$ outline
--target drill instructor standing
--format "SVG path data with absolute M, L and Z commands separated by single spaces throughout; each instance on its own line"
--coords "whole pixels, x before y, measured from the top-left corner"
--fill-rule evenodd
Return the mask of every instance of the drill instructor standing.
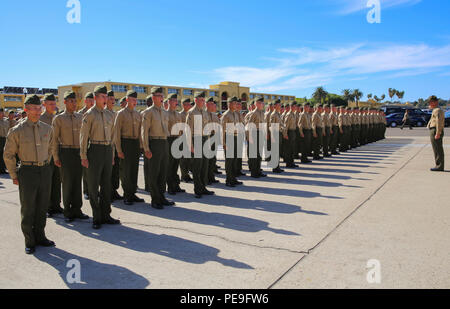
M 438 98 L 434 95 L 429 98 L 429 108 L 433 110 L 432 115 L 429 122 L 427 126 L 430 131 L 430 137 L 431 143 L 433 150 L 436 164 L 434 168 L 431 168 L 431 171 L 444 171 L 445 156 L 443 148 L 443 142 L 445 122 L 445 116 L 444 112 L 440 109 L 439 104 Z

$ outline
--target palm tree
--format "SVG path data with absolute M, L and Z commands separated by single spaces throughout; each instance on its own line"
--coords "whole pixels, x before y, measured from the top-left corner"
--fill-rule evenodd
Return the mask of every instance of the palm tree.
M 382 102 L 385 98 L 386 97 L 385 94 L 382 94 L 380 99 Z
M 328 94 L 324 89 L 323 87 L 317 87 L 314 93 L 313 94 L 313 98 L 321 103 L 323 103 L 323 99 L 325 99 L 326 98 Z
M 389 88 L 388 90 L 389 94 L 390 99 L 391 97 L 391 103 L 393 98 L 396 94 L 397 92 L 397 90 L 393 88 Z
M 372 97 L 373 96 L 372 93 L 369 93 L 367 96 L 368 99 L 370 100 Z
M 347 103 L 348 105 L 348 101 L 352 100 L 351 99 L 351 90 L 349 89 L 345 89 L 342 91 L 342 95 L 345 101 L 346 99 Z
M 359 107 L 359 102 L 360 98 L 364 95 L 363 94 L 359 89 L 354 89 L 352 95 L 356 103 L 356 106 Z
M 405 92 L 406 91 L 396 91 L 396 94 L 400 101 L 401 100 L 402 100 L 404 96 Z

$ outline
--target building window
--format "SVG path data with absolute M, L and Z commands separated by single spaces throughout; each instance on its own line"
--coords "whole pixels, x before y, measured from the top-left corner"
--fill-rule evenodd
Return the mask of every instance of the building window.
M 289 96 L 288 98 L 286 95 L 285 100 L 289 100 Z
M 255 97 L 255 95 L 254 94 L 250 94 L 250 99 L 254 99 Z
M 138 93 L 146 93 L 147 91 L 146 92 L 146 87 L 138 86 L 133 86 L 133 90 L 137 92 Z
M 4 99 L 5 102 L 21 102 L 22 100 L 22 98 L 21 97 L 17 97 L 5 96 Z
M 193 90 L 189 89 L 184 89 L 183 91 L 183 95 L 188 96 L 192 96 L 193 94 Z
M 177 89 L 172 88 L 168 88 L 168 94 L 174 94 L 174 93 L 178 95 L 179 94 L 179 90 Z
M 144 100 L 138 99 L 137 101 L 137 105 L 144 106 L 146 105 L 146 100 Z
M 266 99 L 269 99 L 269 95 L 264 95 L 265 100 Z
M 217 92 L 215 91 L 210 91 L 210 96 L 212 96 L 216 97 L 217 96 Z
M 127 86 L 125 85 L 112 85 L 111 88 L 112 86 L 112 91 L 116 92 L 120 92 L 124 93 L 122 92 L 127 92 Z

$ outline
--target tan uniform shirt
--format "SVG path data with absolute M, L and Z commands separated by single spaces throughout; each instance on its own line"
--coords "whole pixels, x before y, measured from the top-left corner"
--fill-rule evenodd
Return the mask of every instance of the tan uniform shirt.
M 279 126 L 279 132 L 281 132 L 285 138 L 286 136 L 287 138 L 287 131 L 285 130 L 281 115 L 280 113 L 275 110 L 271 115 L 270 118 L 270 124 L 278 124 Z M 272 132 L 272 134 L 279 133 L 277 132 Z
M 59 161 L 59 147 L 78 149 L 80 148 L 80 134 L 83 117 L 83 114 L 77 113 L 69 114 L 66 110 L 61 114 L 55 116 L 52 123 L 54 136 L 53 141 L 53 156 L 55 161 Z
M 118 153 L 124 153 L 121 144 L 121 138 L 130 139 L 137 139 L 140 141 L 140 145 L 142 145 L 141 136 L 141 125 L 142 119 L 141 115 L 138 111 L 129 109 L 130 108 L 125 108 L 116 113 L 115 112 L 114 135 L 114 141 L 115 147 Z
M 0 137 L 6 137 L 8 133 L 9 129 L 9 123 L 8 119 L 4 118 L 2 119 L 0 119 Z
M 85 114 L 89 109 L 88 110 L 87 106 L 84 106 L 80 111 L 79 109 L 78 113 L 83 114 Z
M 191 137 L 198 136 L 203 136 L 204 134 L 203 130 L 208 123 L 208 112 L 203 109 L 200 109 L 196 106 L 192 107 L 187 114 L 186 121 L 186 123 L 189 127 L 191 131 Z M 197 123 L 195 123 L 196 118 L 202 120 Z
M 436 133 L 440 134 L 442 135 L 444 127 L 445 127 L 445 113 L 438 107 L 434 109 L 433 109 L 431 118 L 427 126 L 427 128 L 431 128 L 435 127 L 436 129 Z
M 181 131 L 176 132 L 172 132 L 173 127 L 177 124 L 182 123 L 183 123 L 182 115 L 179 112 L 175 111 L 169 110 L 167 111 L 168 117 L 168 128 L 170 135 L 170 136 L 174 136 L 177 137 L 181 135 Z
M 332 112 L 330 112 L 329 117 L 331 125 L 332 126 L 339 126 L 338 121 L 338 115 L 336 113 Z
M 323 126 L 326 127 L 331 127 L 332 125 L 330 121 L 330 114 L 328 113 L 323 112 L 321 115 L 322 119 Z
M 7 168 L 12 180 L 17 179 L 16 153 L 22 163 L 42 163 L 46 161 L 50 161 L 53 151 L 52 146 L 53 132 L 52 127 L 40 121 L 33 123 L 29 120 L 20 123 L 9 131 L 4 150 L 4 159 L 6 167 Z
M 221 123 L 223 135 L 223 145 L 226 145 L 226 135 L 232 135 L 237 134 L 237 130 L 230 124 L 236 125 L 239 121 L 239 119 L 236 113 L 235 113 L 230 110 L 226 110 L 228 111 L 224 112 L 221 118 Z M 226 125 L 229 124 L 231 125 Z
M 302 112 L 299 116 L 299 121 L 298 119 L 297 125 L 300 131 L 301 136 L 302 135 L 304 134 L 303 130 L 307 130 L 311 129 L 311 125 L 309 115 L 309 113 Z
M 320 127 L 321 128 L 323 128 L 322 118 L 320 114 L 318 112 L 314 112 L 312 116 L 311 122 L 311 126 L 312 126 L 313 133 L 317 133 L 316 129 Z
M 13 119 L 8 119 L 9 123 L 9 128 L 10 128 L 14 127 L 17 123 L 17 121 Z
M 295 114 L 291 111 L 287 113 L 286 112 L 283 123 L 286 130 L 295 130 L 296 128 L 296 118 Z
M 112 144 L 113 138 L 114 115 L 109 111 L 105 109 L 101 109 L 95 106 L 90 109 L 84 114 L 81 128 L 80 139 L 80 155 L 82 160 L 87 159 L 87 155 L 88 145 L 90 143 L 94 144 L 99 143 L 106 145 Z
M 40 117 L 40 121 L 41 121 L 47 124 L 48 125 L 52 126 L 52 122 L 54 117 L 55 117 L 54 115 L 47 113 L 49 112 L 44 112 Z
M 152 105 L 143 112 L 142 116 L 141 133 L 141 137 L 144 151 L 146 152 L 150 151 L 149 144 L 149 138 L 153 138 L 166 139 L 170 134 L 168 127 L 168 114 L 162 107 L 157 107 L 156 105 Z

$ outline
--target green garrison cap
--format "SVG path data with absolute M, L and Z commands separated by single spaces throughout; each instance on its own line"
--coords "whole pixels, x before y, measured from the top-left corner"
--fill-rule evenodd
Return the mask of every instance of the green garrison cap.
M 315 108 L 323 107 L 323 105 L 321 104 L 317 104 L 316 103 Z
M 195 106 L 195 102 L 193 100 L 191 103 L 191 106 Z
M 71 91 L 66 91 L 64 94 L 64 100 L 69 99 L 76 99 L 76 95 L 75 92 Z
M 24 103 L 25 105 L 30 104 L 37 105 L 41 105 L 41 103 L 40 98 L 36 95 L 31 95 L 27 96 Z
M 334 104 L 330 104 L 330 108 L 331 106 L 332 108 L 337 106 Z
M 274 105 L 277 104 L 281 104 L 281 100 L 279 99 L 278 99 L 274 101 Z
M 274 105 L 273 102 L 271 102 L 267 105 L 272 106 Z
M 346 106 L 348 107 L 344 108 L 348 111 L 351 110 L 351 107 Z
M 0 108 L 0 112 L 4 112 L 4 109 L 2 108 Z
M 303 107 L 308 106 L 310 106 L 310 103 L 309 102 L 305 102 L 303 105 Z
M 253 98 L 250 102 L 250 105 L 255 105 L 256 102 Z
M 178 97 L 177 93 L 172 93 L 168 95 L 168 99 L 170 100 L 171 99 L 177 99 Z
M 205 96 L 206 96 L 204 91 L 196 91 L 194 94 L 194 98 L 198 98 L 200 97 L 205 98 Z
M 45 101 L 49 100 L 47 101 L 56 101 L 56 98 L 54 94 L 52 93 L 47 93 L 46 95 L 45 93 L 43 100 Z
M 94 99 L 94 94 L 91 92 L 87 92 L 89 93 L 86 93 L 84 98 L 87 99 Z
M 136 91 L 133 90 L 129 90 L 126 94 L 127 99 L 129 97 L 137 98 L 138 95 Z
M 435 95 L 431 95 L 428 99 L 430 101 L 438 101 L 438 99 Z
M 152 87 L 151 90 L 151 94 L 159 93 L 163 93 L 163 88 L 161 87 Z
M 106 86 L 102 85 L 99 85 L 95 87 L 94 92 L 95 95 L 102 94 L 107 94 L 108 91 Z
M 234 102 L 238 102 L 238 98 L 235 96 L 228 98 L 227 102 L 229 103 Z
M 108 97 L 114 97 L 115 95 L 113 90 L 111 90 L 107 92 Z
M 290 101 L 289 106 L 294 107 L 292 106 L 297 106 L 296 102 L 291 102 Z
M 331 106 L 328 104 L 324 104 L 323 107 L 325 108 L 329 108 Z
M 255 102 L 261 101 L 264 102 L 264 97 L 262 96 L 256 96 L 254 100 L 255 100 Z
M 162 102 L 165 104 L 167 104 L 169 100 L 167 99 L 166 99 Z
M 211 96 L 207 98 L 206 100 L 207 104 L 209 102 L 214 102 L 214 98 Z
M 182 100 L 182 104 L 186 103 L 190 103 L 190 101 L 191 103 L 190 98 L 186 98 Z
M 126 97 L 122 97 L 119 101 L 119 104 L 121 104 L 125 102 L 126 101 Z
M 151 95 L 150 95 L 146 97 L 146 102 L 150 102 L 148 101 L 153 102 L 152 97 Z

